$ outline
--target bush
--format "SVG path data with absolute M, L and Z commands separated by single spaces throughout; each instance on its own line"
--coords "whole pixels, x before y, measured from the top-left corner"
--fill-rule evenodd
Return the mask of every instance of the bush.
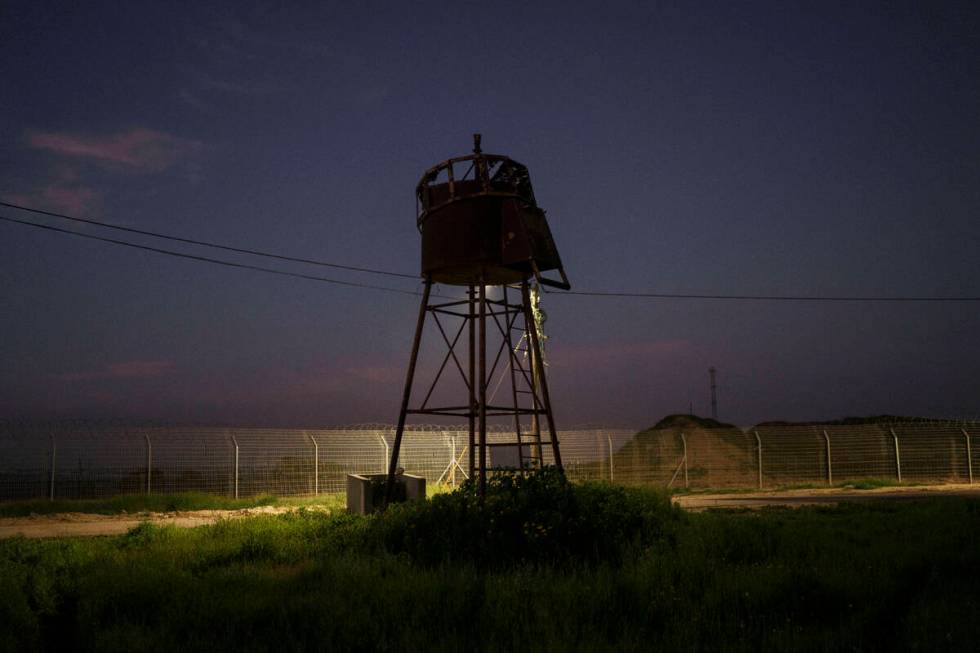
M 488 479 L 485 498 L 481 501 L 476 483 L 467 483 L 454 492 L 436 495 L 429 501 L 391 506 L 386 513 L 373 519 L 364 536 L 392 553 L 407 555 L 411 560 L 428 565 L 451 563 L 471 563 L 484 568 L 502 568 L 525 563 L 543 564 L 573 562 L 588 564 L 619 561 L 630 549 L 651 544 L 669 531 L 668 525 L 680 516 L 664 493 L 648 489 L 630 488 L 593 483 L 572 485 L 558 470 L 547 469 L 535 475 L 500 474 Z

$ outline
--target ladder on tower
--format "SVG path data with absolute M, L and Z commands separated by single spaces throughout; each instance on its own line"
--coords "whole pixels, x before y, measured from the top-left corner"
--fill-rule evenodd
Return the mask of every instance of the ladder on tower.
M 543 373 L 543 364 L 535 359 L 529 329 L 537 328 L 539 343 L 546 339 L 541 329 L 540 313 L 535 309 L 538 301 L 537 287 L 531 287 L 529 294 L 532 310 L 521 312 L 525 318 L 525 324 L 518 326 L 507 320 L 509 325 L 507 345 L 513 357 L 512 363 L 509 367 L 511 375 L 511 384 L 515 409 L 515 432 L 518 462 L 518 467 L 522 473 L 538 470 L 544 467 L 543 445 L 552 443 L 541 441 L 540 415 L 546 414 L 540 397 L 539 380 L 538 375 Z M 529 429 L 525 429 L 521 421 L 521 413 L 530 415 L 531 423 Z M 514 333 L 520 333 L 517 344 L 512 343 Z M 531 324 L 527 323 L 527 314 L 532 315 L 534 320 Z M 500 443 L 496 446 L 514 446 L 510 443 Z M 526 437 L 530 437 L 530 442 L 526 442 Z

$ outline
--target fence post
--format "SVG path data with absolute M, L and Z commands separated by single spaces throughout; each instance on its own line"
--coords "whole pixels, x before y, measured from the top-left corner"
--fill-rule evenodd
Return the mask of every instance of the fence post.
M 318 496 L 318 443 L 312 435 L 307 433 L 307 436 L 313 444 L 314 450 L 313 464 L 314 476 L 314 496 Z
M 969 483 L 972 485 L 974 481 L 972 465 L 972 460 L 970 436 L 965 428 L 960 428 L 965 438 L 968 469 Z
M 232 433 L 231 438 L 234 448 L 234 498 L 239 499 L 239 446 L 237 440 Z
M 827 465 L 827 479 L 828 485 L 833 485 L 831 450 L 831 444 L 829 436 L 826 430 L 823 430 L 823 435 L 825 440 Z
M 762 442 L 760 437 L 757 431 L 753 431 L 757 444 L 758 475 L 758 488 L 762 490 L 763 484 L 762 457 Z
M 56 442 L 53 432 L 51 436 L 50 471 L 49 490 L 49 500 L 53 501 L 55 497 L 55 485 L 56 463 Z
M 146 445 L 146 486 L 145 491 L 148 496 L 151 492 L 152 454 L 152 446 L 150 438 L 148 434 L 144 434 L 144 437 Z
M 895 455 L 895 461 L 897 477 L 898 482 L 902 483 L 901 463 L 900 458 L 900 454 L 899 441 L 897 436 L 893 428 L 889 428 L 890 432 L 893 438 Z
M 680 435 L 682 441 L 683 451 L 684 479 L 685 477 L 685 488 L 689 488 L 688 461 L 688 451 L 686 437 L 683 431 Z
M 446 434 L 450 448 L 450 472 L 449 477 L 450 483 L 453 488 L 457 487 L 456 480 L 456 468 L 457 464 L 456 451 L 456 434 L 450 435 Z
M 609 464 L 609 477 L 611 482 L 614 481 L 614 464 L 613 447 L 611 439 L 611 435 L 607 432 L 606 436 L 608 448 Z
M 379 432 L 378 436 L 382 443 L 384 447 L 385 451 L 385 467 L 387 467 L 390 461 L 390 449 L 388 444 L 383 434 Z

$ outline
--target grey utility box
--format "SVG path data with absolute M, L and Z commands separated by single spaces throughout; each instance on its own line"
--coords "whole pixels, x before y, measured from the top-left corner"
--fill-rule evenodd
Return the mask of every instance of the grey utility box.
M 375 474 L 369 475 L 347 474 L 347 511 L 351 514 L 368 514 L 378 510 L 383 506 L 387 474 Z M 425 477 L 411 475 L 402 473 L 395 476 L 395 486 L 391 502 L 400 502 L 426 498 Z

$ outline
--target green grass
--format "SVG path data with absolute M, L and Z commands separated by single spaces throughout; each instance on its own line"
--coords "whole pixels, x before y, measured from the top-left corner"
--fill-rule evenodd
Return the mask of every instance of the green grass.
M 0 650 L 194 651 L 407 650 L 753 651 L 820 650 L 973 650 L 980 632 L 975 616 L 980 608 L 980 502 L 958 499 L 749 512 L 685 514 L 671 507 L 664 492 L 593 484 L 572 485 L 548 477 L 530 482 L 495 482 L 483 507 L 470 489 L 439 495 L 427 503 L 399 506 L 385 514 L 362 517 L 300 510 L 282 515 L 233 520 L 191 530 L 143 525 L 123 537 L 30 541 L 19 537 L 0 544 Z
M 902 483 L 894 479 L 884 478 L 867 478 L 846 482 L 838 486 L 844 489 L 867 490 L 890 487 L 908 486 L 921 485 L 921 483 Z
M 58 500 L 52 501 L 40 499 L 36 500 L 0 502 L 0 517 L 16 517 L 74 512 L 111 515 L 123 513 L 164 512 L 203 510 L 234 510 L 265 506 L 302 506 L 323 505 L 333 508 L 340 507 L 344 503 L 343 494 L 327 494 L 316 497 L 298 497 L 282 498 L 271 495 L 264 495 L 237 499 L 196 492 L 173 494 L 156 494 L 124 495 L 102 499 Z
M 824 483 L 803 483 L 774 486 L 768 486 L 761 489 L 754 487 L 693 488 L 675 487 L 668 488 L 672 495 L 717 494 L 744 494 L 764 492 L 774 492 L 798 490 L 824 489 L 868 490 L 891 487 L 918 487 L 929 485 L 928 483 L 904 481 L 900 482 L 894 479 L 872 477 L 835 483 L 831 486 Z
M 756 487 L 721 487 L 717 488 L 689 487 L 690 488 L 672 486 L 666 490 L 672 495 L 688 495 L 711 494 L 750 494 L 769 491 L 774 488 L 765 488 L 761 490 Z

